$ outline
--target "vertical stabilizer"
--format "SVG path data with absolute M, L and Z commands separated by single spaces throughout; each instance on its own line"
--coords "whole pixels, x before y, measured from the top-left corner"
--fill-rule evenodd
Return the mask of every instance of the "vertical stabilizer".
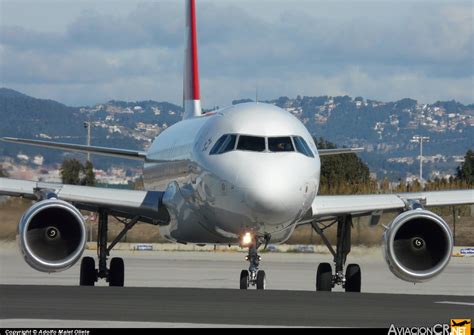
M 185 56 L 183 86 L 183 102 L 184 114 L 183 119 L 186 119 L 199 116 L 202 114 L 201 107 L 199 82 L 198 59 L 197 41 L 196 20 L 196 9 L 195 0 L 185 0 L 186 4 L 186 35 Z

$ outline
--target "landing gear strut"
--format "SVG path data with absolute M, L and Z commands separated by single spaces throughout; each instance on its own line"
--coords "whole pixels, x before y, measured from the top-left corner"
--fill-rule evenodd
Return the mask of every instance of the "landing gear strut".
M 251 286 L 256 286 L 256 289 L 260 290 L 264 290 L 266 286 L 266 276 L 265 271 L 259 270 L 259 266 L 261 258 L 258 254 L 257 250 L 262 243 L 262 241 L 255 237 L 249 247 L 249 251 L 246 259 L 250 264 L 248 270 L 242 270 L 240 276 L 240 289 L 247 289 Z M 266 245 L 270 237 L 264 237 L 263 241 Z
M 124 225 L 125 225 L 123 229 L 116 237 L 109 246 L 107 246 L 108 224 L 108 212 L 103 209 L 99 209 L 98 213 L 99 215 L 98 231 L 97 246 L 98 269 L 95 268 L 95 260 L 91 257 L 84 257 L 81 262 L 80 275 L 80 286 L 94 286 L 99 279 L 105 279 L 109 284 L 109 286 L 124 286 L 124 263 L 122 258 L 115 257 L 111 259 L 109 268 L 107 268 L 107 259 L 110 254 L 110 252 L 113 248 L 131 228 L 135 225 L 139 218 L 137 217 L 127 222 L 123 221 Z
M 333 256 L 335 265 L 335 272 L 333 275 L 331 265 L 328 263 L 321 263 L 318 267 L 316 277 L 316 291 L 331 291 L 335 285 L 340 285 L 344 288 L 346 292 L 360 292 L 361 288 L 361 271 L 359 265 L 355 264 L 349 264 L 344 274 L 344 268 L 347 257 L 351 249 L 351 239 L 352 217 L 348 215 L 346 216 L 338 217 L 337 221 L 337 245 L 335 251 L 324 234 L 324 230 L 330 227 L 332 224 L 326 226 L 320 227 L 318 222 L 313 222 L 312 225 L 313 229 L 319 234 Z

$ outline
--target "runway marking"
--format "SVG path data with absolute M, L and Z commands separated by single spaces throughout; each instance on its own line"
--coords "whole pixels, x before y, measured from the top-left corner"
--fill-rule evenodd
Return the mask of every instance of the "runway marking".
M 445 301 L 438 301 L 440 302 L 436 302 L 434 303 L 444 304 L 448 304 L 461 305 L 474 306 L 474 303 L 462 302 Z

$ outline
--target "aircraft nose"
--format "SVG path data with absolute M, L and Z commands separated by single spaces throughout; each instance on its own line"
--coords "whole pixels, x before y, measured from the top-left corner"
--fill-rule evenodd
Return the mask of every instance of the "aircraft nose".
M 281 212 L 286 207 L 288 198 L 282 193 L 278 191 L 265 188 L 254 188 L 247 191 L 247 201 L 250 207 L 259 212 Z
M 244 191 L 244 201 L 254 217 L 254 220 L 263 223 L 273 225 L 285 224 L 293 220 L 299 215 L 303 208 L 305 200 L 305 193 L 303 187 L 302 182 L 294 178 L 286 178 L 282 176 L 277 176 L 269 172 L 259 174 L 254 171 L 249 177 L 250 184 Z

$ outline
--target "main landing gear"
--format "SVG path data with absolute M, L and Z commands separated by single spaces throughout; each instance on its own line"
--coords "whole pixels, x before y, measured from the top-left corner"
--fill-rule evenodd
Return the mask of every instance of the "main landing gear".
M 346 292 L 361 292 L 361 271 L 359 265 L 355 264 L 349 264 L 344 274 L 344 268 L 347 256 L 351 249 L 351 239 L 352 217 L 349 215 L 340 217 L 332 223 L 337 223 L 337 245 L 335 251 L 324 234 L 324 230 L 331 226 L 332 224 L 326 226 L 320 227 L 320 223 L 314 221 L 312 224 L 313 229 L 319 234 L 333 256 L 335 265 L 335 271 L 333 274 L 331 265 L 328 263 L 320 263 L 317 270 L 316 277 L 316 291 L 331 291 L 336 285 L 340 285 L 344 288 Z
M 248 270 L 242 270 L 240 276 L 240 289 L 247 289 L 251 286 L 256 286 L 256 289 L 260 290 L 264 290 L 266 286 L 266 278 L 265 271 L 259 270 L 259 266 L 261 258 L 258 254 L 257 250 L 262 243 L 257 237 L 252 237 L 251 241 L 249 244 L 249 251 L 246 259 L 250 264 Z M 263 241 L 264 242 L 267 243 L 269 237 L 265 237 Z
M 116 237 L 109 246 L 107 246 L 108 224 L 108 214 L 106 210 L 102 209 L 98 211 L 99 215 L 98 234 L 97 243 L 98 269 L 95 268 L 95 260 L 91 257 L 84 257 L 81 262 L 80 273 L 80 286 L 94 286 L 99 279 L 105 279 L 109 284 L 109 286 L 116 286 L 120 287 L 124 286 L 124 262 L 122 258 L 115 257 L 111 259 L 109 267 L 107 269 L 107 258 L 113 248 L 136 223 L 138 221 L 138 217 L 127 222 L 123 221 L 124 225 L 125 225 L 123 229 Z

